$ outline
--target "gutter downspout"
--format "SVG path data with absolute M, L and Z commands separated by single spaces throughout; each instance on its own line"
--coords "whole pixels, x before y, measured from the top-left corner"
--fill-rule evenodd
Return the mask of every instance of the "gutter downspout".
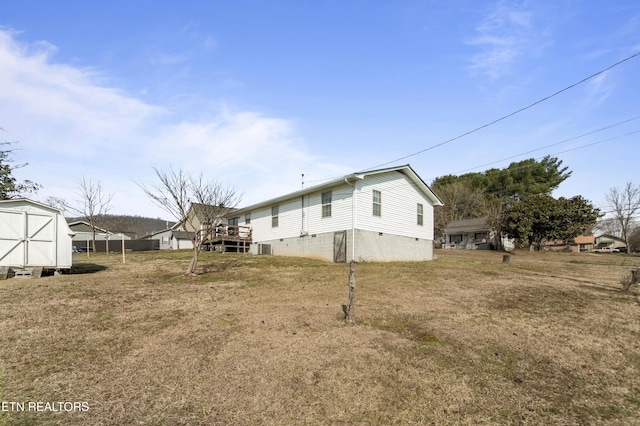
M 304 195 L 302 195 L 301 198 L 301 227 L 300 236 L 302 239 L 301 243 L 302 247 L 302 256 L 305 257 L 305 247 L 306 243 L 305 239 L 306 235 L 305 220 L 305 216 Z
M 356 179 L 353 183 L 352 198 L 352 227 L 351 231 L 352 235 L 351 252 L 351 260 L 354 261 L 356 260 L 355 255 L 355 245 L 356 240 L 355 231 L 356 206 Z M 347 178 L 345 178 L 346 184 L 351 184 Z

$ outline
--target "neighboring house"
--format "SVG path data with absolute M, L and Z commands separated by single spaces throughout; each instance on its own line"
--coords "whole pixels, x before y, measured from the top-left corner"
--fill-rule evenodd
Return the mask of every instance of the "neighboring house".
M 77 249 L 87 249 L 87 247 L 92 247 L 93 243 L 93 229 L 95 229 L 95 236 L 96 242 L 103 241 L 107 244 L 111 240 L 121 241 L 123 240 L 127 241 L 132 239 L 127 235 L 122 233 L 114 233 L 96 226 L 92 227 L 87 221 L 73 221 L 68 224 L 69 228 L 74 232 L 73 241 Z
M 578 249 L 573 251 L 584 252 L 590 252 L 595 248 L 596 244 L 596 240 L 595 236 L 591 235 L 580 235 L 575 238 L 575 247 Z
M 443 249 L 477 249 L 494 250 L 498 248 L 497 239 L 498 237 L 492 229 L 488 226 L 486 217 L 458 220 L 449 222 L 443 232 L 444 238 Z M 509 250 L 513 249 L 515 245 L 513 240 L 503 237 L 502 240 L 502 246 L 505 250 Z
M 173 226 L 171 229 L 187 231 L 195 233 L 206 228 L 209 224 L 207 222 L 207 217 L 216 216 L 218 212 L 207 211 L 209 206 L 197 203 L 192 203 L 187 214 L 187 218 Z M 227 224 L 227 217 L 222 217 L 219 222 L 214 225 Z M 227 209 L 223 210 L 231 213 L 238 209 L 232 208 Z
M 193 249 L 193 240 L 195 237 L 195 233 L 170 228 L 165 230 L 157 232 L 143 238 L 145 239 L 158 240 L 159 242 L 159 250 L 172 249 L 176 250 L 181 249 Z
M 318 258 L 338 262 L 354 260 L 363 261 L 431 260 L 433 256 L 434 225 L 433 218 L 433 208 L 443 204 L 439 198 L 409 165 L 354 173 L 335 180 L 236 210 L 226 216 L 231 227 L 236 227 L 240 230 L 250 227 L 250 252 Z
M 581 252 L 591 252 L 595 247 L 595 236 L 591 235 L 582 235 L 575 237 L 574 244 L 567 244 L 562 240 L 548 241 L 542 244 L 544 250 L 558 251 Z
M 618 250 L 618 249 L 627 247 L 625 241 L 621 238 L 610 235 L 602 235 L 595 238 L 595 247 L 594 251 L 602 251 L 602 252 Z
M 59 209 L 27 199 L 0 200 L 0 267 L 11 268 L 18 268 L 39 267 L 58 270 L 72 268 L 72 237 L 73 233 Z

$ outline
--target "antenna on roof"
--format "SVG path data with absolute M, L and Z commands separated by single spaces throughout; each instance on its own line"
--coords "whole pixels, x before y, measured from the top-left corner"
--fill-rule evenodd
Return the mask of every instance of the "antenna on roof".
M 301 174 L 302 180 L 302 189 L 304 189 L 304 178 L 305 174 L 303 173 Z

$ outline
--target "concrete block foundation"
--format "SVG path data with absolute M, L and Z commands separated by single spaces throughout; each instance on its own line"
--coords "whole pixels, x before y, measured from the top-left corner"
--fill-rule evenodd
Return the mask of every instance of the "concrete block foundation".
M 346 230 L 346 262 L 351 261 L 353 257 L 357 262 L 376 261 L 422 261 L 433 260 L 433 241 L 424 239 L 356 229 L 355 234 L 355 247 L 352 246 L 354 239 L 352 230 Z M 252 244 L 250 252 L 254 254 L 259 254 L 258 244 L 269 244 L 272 255 L 293 256 L 314 258 L 332 262 L 334 258 L 334 232 L 313 234 L 296 237 L 256 242 Z

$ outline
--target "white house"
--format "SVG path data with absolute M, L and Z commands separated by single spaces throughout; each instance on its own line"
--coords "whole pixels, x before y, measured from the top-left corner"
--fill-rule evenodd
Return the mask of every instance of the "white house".
M 500 246 L 508 251 L 515 247 L 514 240 L 503 236 L 501 240 L 499 235 L 488 225 L 486 217 L 475 218 L 456 220 L 449 222 L 443 232 L 444 236 L 444 240 L 443 249 L 496 249 Z
M 175 250 L 182 249 L 193 249 L 193 240 L 195 237 L 195 233 L 179 230 L 179 226 L 173 226 L 175 227 L 156 232 L 144 238 L 147 239 L 159 240 L 159 250 L 173 249 Z
M 69 269 L 72 265 L 72 238 L 73 234 L 60 210 L 50 206 L 27 199 L 0 200 L 0 266 L 14 268 L 42 267 L 48 269 Z
M 434 225 L 433 208 L 443 203 L 439 198 L 408 164 L 403 166 L 355 173 L 315 186 L 236 210 L 227 216 L 229 224 L 252 227 L 252 240 L 250 249 L 252 253 L 266 252 L 277 255 L 286 255 L 318 258 L 338 262 L 354 260 L 365 261 L 431 260 L 433 256 Z

